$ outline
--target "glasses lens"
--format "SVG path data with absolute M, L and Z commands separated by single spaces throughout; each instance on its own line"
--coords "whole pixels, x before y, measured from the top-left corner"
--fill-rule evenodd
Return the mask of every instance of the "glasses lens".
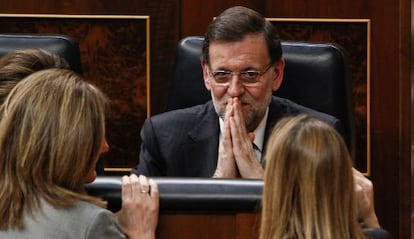
M 260 75 L 260 72 L 251 70 L 249 71 L 240 72 L 240 76 L 243 82 L 246 83 L 253 83 L 257 82 L 258 79 Z
M 225 85 L 229 84 L 232 79 L 233 74 L 234 74 L 239 76 L 239 80 L 243 85 L 247 85 L 248 86 L 253 85 L 259 82 L 259 78 L 265 73 L 266 73 L 271 66 L 271 64 L 269 64 L 263 71 L 251 70 L 244 71 L 238 72 L 234 72 L 223 70 L 219 70 L 212 72 L 211 76 L 213 77 L 214 81 L 218 84 Z
M 226 83 L 230 81 L 231 80 L 231 76 L 232 76 L 231 72 L 225 71 L 214 71 L 212 75 L 214 79 L 217 83 Z

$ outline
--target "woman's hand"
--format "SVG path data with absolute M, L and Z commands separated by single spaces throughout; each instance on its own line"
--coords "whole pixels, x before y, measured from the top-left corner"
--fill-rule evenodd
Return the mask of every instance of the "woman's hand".
M 120 225 L 126 235 L 131 239 L 139 238 L 142 239 L 155 239 L 155 233 L 158 221 L 159 205 L 159 194 L 158 187 L 155 181 L 151 179 L 148 180 L 145 176 L 141 175 L 138 177 L 134 173 L 129 176 L 123 176 L 122 181 L 122 208 L 116 215 Z

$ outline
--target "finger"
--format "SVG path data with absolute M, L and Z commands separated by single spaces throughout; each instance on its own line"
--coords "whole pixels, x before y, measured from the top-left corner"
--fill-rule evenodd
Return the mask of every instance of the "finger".
M 252 142 L 249 138 L 245 130 L 238 124 L 236 119 L 232 119 L 237 117 L 233 117 L 230 121 L 230 128 L 232 140 L 232 146 L 237 160 L 237 155 L 244 155 L 249 154 L 255 152 L 253 151 Z
M 232 115 L 229 120 L 225 122 L 224 129 L 225 127 L 222 137 L 220 141 L 219 152 L 219 161 L 223 160 L 227 161 L 232 159 L 233 157 L 232 134 L 231 136 L 230 122 L 232 117 Z M 221 163 L 223 162 L 218 162 Z
M 223 140 L 222 140 L 224 147 L 225 145 L 224 149 L 232 149 L 227 147 L 231 147 L 232 136 L 231 135 L 231 129 L 230 121 L 231 121 L 233 117 L 232 116 L 228 118 L 229 119 L 225 122 L 224 129 L 225 129 L 223 133 Z
M 242 112 L 240 100 L 236 98 L 234 101 L 234 119 L 231 125 L 231 133 L 233 140 L 233 147 L 239 147 L 243 149 L 247 149 L 251 148 L 251 145 L 252 141 L 248 134 L 246 129 L 244 117 Z M 253 140 L 254 138 L 254 133 L 253 135 Z
M 240 145 L 241 138 L 240 131 L 240 127 L 239 127 L 235 118 L 236 117 L 231 117 L 231 119 L 229 121 L 229 125 L 232 142 L 232 146 L 234 147 L 238 147 L 236 146 Z
M 233 116 L 233 100 L 234 99 L 230 98 L 227 103 L 225 112 L 224 117 L 224 122 L 227 122 L 230 117 Z
M 145 176 L 141 175 L 140 175 L 138 179 L 139 179 L 140 189 L 140 193 L 149 193 L 150 189 L 149 182 L 148 184 L 148 180 Z
M 370 191 L 372 191 L 373 186 L 371 181 L 364 176 L 364 175 L 354 168 L 352 168 L 353 174 L 355 180 L 355 184 L 357 184 L 364 189 Z
M 232 116 L 231 116 L 229 120 L 225 121 L 225 122 L 223 134 L 221 137 L 219 148 L 219 153 L 216 170 L 213 176 L 214 177 L 222 178 L 223 177 L 235 177 L 236 173 L 236 165 L 235 165 L 233 149 L 232 144 L 232 139 L 230 127 L 230 123 Z
M 242 132 L 246 132 L 246 127 L 244 117 L 242 110 L 241 103 L 239 99 L 237 98 L 234 99 L 233 108 L 233 113 L 236 125 L 238 126 L 238 130 L 239 128 Z
M 249 141 L 253 143 L 255 138 L 255 134 L 253 132 L 249 132 L 248 135 L 248 137 Z
M 149 183 L 151 190 L 150 189 L 150 194 L 151 198 L 152 198 L 158 201 L 159 197 L 159 193 L 158 184 L 154 181 L 156 180 L 150 179 L 149 178 Z
M 233 118 L 229 116 L 228 120 L 224 122 L 224 130 L 223 130 L 220 142 L 219 149 L 219 159 L 220 157 L 220 156 L 224 156 L 228 157 L 230 152 L 232 152 L 232 143 L 230 125 L 230 120 L 229 118 Z
M 354 174 L 355 179 L 360 180 L 362 176 L 362 175 L 359 171 L 354 168 L 352 168 L 353 176 Z
M 355 190 L 357 197 L 360 197 L 364 195 L 361 195 L 361 192 L 363 192 L 363 188 L 359 185 L 357 184 L 355 184 Z
M 133 197 L 139 194 L 139 182 L 138 178 L 136 174 L 131 174 L 129 177 L 130 181 L 131 195 Z
M 132 197 L 131 183 L 129 177 L 125 175 L 125 176 L 122 177 L 122 187 L 121 189 L 122 199 L 128 199 Z

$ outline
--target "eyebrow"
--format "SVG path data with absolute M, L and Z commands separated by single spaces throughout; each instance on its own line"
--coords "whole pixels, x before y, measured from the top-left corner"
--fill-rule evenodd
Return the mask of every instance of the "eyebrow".
M 230 70 L 229 69 L 224 67 L 220 67 L 215 70 L 214 69 L 214 73 L 216 71 L 221 71 L 236 72 L 243 72 L 251 70 L 257 71 L 261 71 L 257 68 L 252 66 L 247 66 L 249 67 L 246 67 L 241 70 L 236 71 Z

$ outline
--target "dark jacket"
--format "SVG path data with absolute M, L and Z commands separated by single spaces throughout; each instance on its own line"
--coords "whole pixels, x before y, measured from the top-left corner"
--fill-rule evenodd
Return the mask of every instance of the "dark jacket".
M 211 177 L 216 169 L 218 154 L 219 137 L 220 131 L 218 118 L 211 100 L 205 104 L 183 109 L 171 111 L 154 116 L 146 120 L 141 130 L 141 136 L 142 142 L 140 154 L 139 165 L 131 172 L 148 176 L 191 177 Z M 334 117 L 297 104 L 289 100 L 273 96 L 269 109 L 264 138 L 264 148 L 272 128 L 282 117 L 296 115 L 303 113 L 309 114 L 330 124 L 335 128 L 343 135 L 343 128 L 341 122 Z

